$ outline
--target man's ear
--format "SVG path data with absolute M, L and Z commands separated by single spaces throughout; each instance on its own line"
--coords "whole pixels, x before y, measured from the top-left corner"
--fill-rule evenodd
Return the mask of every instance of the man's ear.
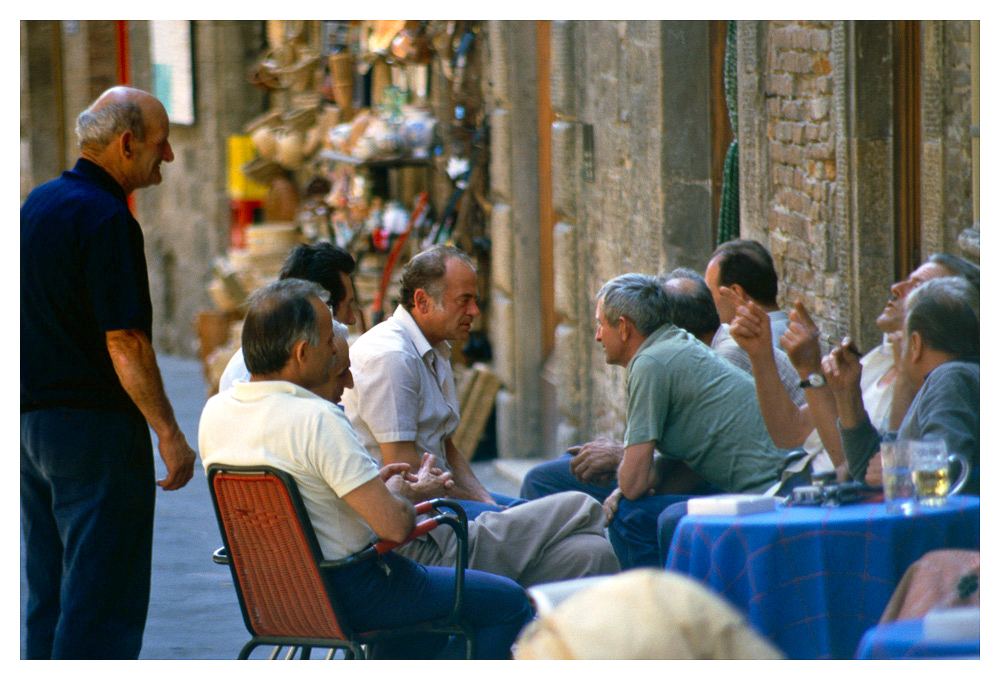
M 744 288 L 738 283 L 732 283 L 726 287 L 728 287 L 742 299 L 746 302 L 750 300 L 750 299 Z
M 632 333 L 634 326 L 630 320 L 626 317 L 620 316 L 618 320 L 618 324 L 616 330 L 619 334 L 620 338 L 622 342 L 627 342 Z
M 909 360 L 913 363 L 917 363 L 922 357 L 925 352 L 926 346 L 921 336 L 918 332 L 915 331 L 910 333 L 909 340 Z
M 305 362 L 305 355 L 308 343 L 308 340 L 302 339 L 293 344 L 290 355 L 289 360 L 294 363 L 300 365 Z
M 120 137 L 118 141 L 119 148 L 124 158 L 131 158 L 134 152 L 134 147 L 135 139 L 132 131 L 126 130 Z
M 432 301 L 425 289 L 419 288 L 414 293 L 414 308 L 421 313 L 424 314 L 428 312 Z

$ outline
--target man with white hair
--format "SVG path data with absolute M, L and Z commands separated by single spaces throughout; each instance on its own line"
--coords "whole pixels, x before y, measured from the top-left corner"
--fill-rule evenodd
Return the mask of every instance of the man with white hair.
M 141 228 L 128 207 L 127 198 L 134 190 L 162 182 L 160 164 L 173 161 L 167 112 L 154 96 L 134 88 L 115 87 L 102 94 L 76 121 L 82 155 L 72 170 L 33 190 L 21 208 L 20 302 L 21 424 L 20 496 L 28 591 L 25 646 L 27 658 L 137 658 L 141 647 L 149 597 L 155 480 L 149 427 L 155 431 L 167 474 L 157 484 L 166 491 L 182 488 L 192 477 L 195 455 L 180 429 L 164 390 L 151 341 L 152 310 Z
M 627 368 L 625 450 L 618 472 L 618 487 L 604 503 L 612 520 L 608 531 L 622 567 L 658 566 L 656 520 L 663 508 L 686 499 L 691 494 L 671 490 L 671 473 L 680 461 L 705 481 L 724 492 L 761 493 L 776 482 L 784 453 L 771 442 L 757 405 L 752 379 L 687 332 L 674 325 L 668 295 L 654 278 L 631 272 L 607 281 L 597 294 L 595 340 L 603 346 L 606 363 Z

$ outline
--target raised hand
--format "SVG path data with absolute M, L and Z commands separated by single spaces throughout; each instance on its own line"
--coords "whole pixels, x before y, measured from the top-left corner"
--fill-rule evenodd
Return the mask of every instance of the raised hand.
M 796 300 L 792 310 L 789 314 L 790 323 L 786 331 L 779 340 L 793 366 L 801 373 L 812 373 L 821 371 L 822 353 L 819 342 L 820 331 L 809 315 L 805 307 L 801 301 Z
M 769 353 L 773 353 L 770 319 L 760 306 L 751 301 L 743 299 L 728 287 L 724 286 L 719 288 L 720 294 L 732 303 L 735 309 L 735 313 L 729 328 L 730 335 L 743 350 L 752 357 Z
M 845 337 L 839 346 L 834 348 L 831 352 L 822 359 L 822 368 L 828 384 L 835 394 L 855 391 L 860 389 L 861 366 L 859 358 L 860 354 L 850 337 Z

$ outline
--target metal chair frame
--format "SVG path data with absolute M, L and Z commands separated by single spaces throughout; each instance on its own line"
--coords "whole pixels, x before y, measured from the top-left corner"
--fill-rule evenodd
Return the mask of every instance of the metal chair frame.
M 456 502 L 445 499 L 434 499 L 414 506 L 418 515 L 436 510 L 437 514 L 418 523 L 403 544 L 423 535 L 440 525 L 448 525 L 456 534 L 458 544 L 454 604 L 447 616 L 395 628 L 361 632 L 353 629 L 348 623 L 342 606 L 329 580 L 330 572 L 376 558 L 402 544 L 386 541 L 377 542 L 354 554 L 338 560 L 327 560 L 323 558 L 315 533 L 294 480 L 288 473 L 268 466 L 252 466 L 210 465 L 208 469 L 208 484 L 224 545 L 213 553 L 213 560 L 219 564 L 228 564 L 234 582 L 245 626 L 252 637 L 241 650 L 237 659 L 247 659 L 255 648 L 262 645 L 275 645 L 270 658 L 275 659 L 285 645 L 291 648 L 285 659 L 293 658 L 297 648 L 301 648 L 300 658 L 308 659 L 313 648 L 329 649 L 328 660 L 340 649 L 344 650 L 346 658 L 369 658 L 371 644 L 382 640 L 421 633 L 436 633 L 463 636 L 466 642 L 466 658 L 474 658 L 475 644 L 470 625 L 461 618 L 464 588 L 464 575 L 468 560 L 467 541 L 467 519 L 464 509 Z M 280 485 L 293 509 L 309 551 L 309 558 L 315 566 L 333 613 L 333 626 L 342 632 L 343 637 L 302 637 L 278 635 L 261 635 L 255 630 L 245 597 L 238 558 L 234 559 L 228 531 L 215 484 L 240 477 L 251 477 Z M 442 512 L 443 507 L 455 514 Z

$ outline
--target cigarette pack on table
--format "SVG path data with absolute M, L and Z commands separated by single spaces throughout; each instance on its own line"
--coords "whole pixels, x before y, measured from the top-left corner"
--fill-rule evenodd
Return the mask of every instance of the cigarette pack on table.
M 687 511 L 689 515 L 746 515 L 774 511 L 777 502 L 773 496 L 746 494 L 722 494 L 694 498 L 687 500 Z

